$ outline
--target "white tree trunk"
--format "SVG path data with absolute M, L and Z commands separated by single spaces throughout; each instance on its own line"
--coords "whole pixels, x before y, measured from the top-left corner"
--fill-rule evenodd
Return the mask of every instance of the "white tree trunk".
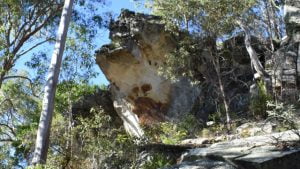
M 73 2 L 73 0 L 65 0 L 61 18 L 57 34 L 56 42 L 52 57 L 45 88 L 44 91 L 43 105 L 38 129 L 36 142 L 35 149 L 32 162 L 33 165 L 38 164 L 44 164 L 46 161 L 49 144 L 49 140 L 51 123 L 53 114 L 54 106 L 54 101 L 56 89 L 57 84 L 61 65 L 63 53 L 64 51 L 67 33 L 71 17 Z
M 261 77 L 265 78 L 269 77 L 269 75 L 264 69 L 264 68 L 261 63 L 255 50 L 252 48 L 251 43 L 251 39 L 250 30 L 241 22 L 243 21 L 236 21 L 238 25 L 242 28 L 245 34 L 245 45 L 248 53 L 250 57 L 251 62 L 253 65 L 255 70 Z

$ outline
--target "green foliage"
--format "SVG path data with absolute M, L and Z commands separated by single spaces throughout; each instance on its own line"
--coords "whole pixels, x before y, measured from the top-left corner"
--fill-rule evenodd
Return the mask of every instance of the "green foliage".
M 250 106 L 250 110 L 255 118 L 259 119 L 266 118 L 267 116 L 267 102 L 271 100 L 271 97 L 267 92 L 265 84 L 263 81 L 259 81 L 257 84 L 258 95 L 252 98 L 251 101 Z
M 42 91 L 41 91 L 51 54 L 53 43 L 57 30 L 60 15 L 62 10 L 63 1 L 59 0 L 26 0 L 22 1 L 16 0 L 0 0 L 0 90 L 0 148 L 1 150 L 0 155 L 1 159 L 0 168 L 14 168 L 21 164 L 27 166 L 31 160 L 36 130 L 41 110 Z M 104 0 L 76 0 L 73 12 L 71 25 L 68 31 L 68 38 L 66 44 L 66 48 L 63 59 L 62 70 L 60 77 L 61 82 L 58 86 L 56 98 L 55 117 L 53 121 L 53 138 L 61 138 L 50 143 L 50 147 L 57 150 L 50 152 L 49 157 L 53 157 L 56 152 L 68 152 L 69 147 L 70 133 L 69 124 L 71 117 L 72 104 L 78 100 L 80 96 L 94 92 L 96 87 L 87 85 L 88 81 L 97 74 L 94 70 L 94 51 L 96 47 L 95 42 L 99 29 L 103 28 L 105 22 L 98 8 L 103 5 Z M 23 74 L 21 70 L 15 71 L 14 67 L 19 58 L 30 70 L 30 74 Z M 59 162 L 67 161 L 68 157 L 58 155 L 57 159 L 58 164 L 63 164 Z M 65 136 L 66 140 L 64 142 L 61 136 Z M 13 78 L 11 75 L 18 75 Z
M 91 117 L 77 117 L 76 120 L 66 118 L 59 114 L 57 114 L 53 120 L 53 124 L 51 136 L 51 141 L 50 152 L 49 152 L 47 165 L 56 168 L 63 166 L 71 168 L 129 168 L 135 161 L 137 157 L 136 151 L 136 147 L 134 143 L 134 139 L 127 135 L 122 126 L 118 126 L 112 120 L 111 116 L 100 107 L 95 107 L 90 110 Z M 75 125 L 69 125 L 75 122 Z
M 178 126 L 171 123 L 165 122 L 160 125 L 162 133 L 161 135 L 160 133 L 160 138 L 162 142 L 162 143 L 167 144 L 175 144 L 182 140 L 187 136 L 187 132 L 186 130 L 181 128 Z
M 102 4 L 103 0 L 77 0 L 75 9 L 69 31 L 64 58 L 64 62 L 62 66 L 61 82 L 57 88 L 55 113 L 51 133 L 50 151 L 48 157 L 48 164 L 44 166 L 38 166 L 34 168 L 128 168 L 135 166 L 138 158 L 137 147 L 134 142 L 135 139 L 127 135 L 122 126 L 118 126 L 113 120 L 111 116 L 100 107 L 95 107 L 86 112 L 92 115 L 88 117 L 78 116 L 75 119 L 72 113 L 72 107 L 82 96 L 94 93 L 98 87 L 86 85 L 90 78 L 97 74 L 93 71 L 94 60 L 95 38 L 97 38 L 98 29 L 104 26 L 104 19 L 96 9 Z M 10 75 L 21 74 L 12 68 L 21 57 L 30 60 L 26 64 L 29 68 L 35 70 L 34 83 L 29 84 L 27 80 L 17 79 L 2 81 L 0 83 L 5 82 L 0 88 L 0 168 L 15 168 L 20 165 L 27 165 L 32 157 L 32 150 L 41 107 L 41 86 L 34 86 L 41 83 L 47 69 L 50 55 L 46 51 L 54 39 L 58 21 L 63 1 L 49 0 L 40 1 L 36 0 L 0 0 L 0 74 Z M 206 0 L 148 0 L 155 14 L 162 16 L 169 30 L 176 34 L 179 42 L 178 48 L 168 56 L 164 70 L 170 78 L 175 79 L 179 76 L 189 77 L 196 81 L 200 81 L 200 64 L 204 63 L 199 56 L 204 52 L 203 48 L 210 47 L 215 49 L 211 42 L 223 37 L 235 31 L 234 20 L 242 16 L 247 20 L 252 20 L 247 12 L 256 2 L 252 0 L 218 0 L 214 1 Z M 166 122 L 149 127 L 147 133 L 152 141 L 170 144 L 175 144 L 185 138 L 193 135 L 202 128 L 193 116 L 188 116 L 179 123 Z M 270 119 L 278 119 L 285 124 L 293 124 L 289 121 L 294 117 L 289 114 L 295 110 L 282 105 L 267 112 Z M 168 165 L 170 161 L 161 154 L 151 155 L 151 161 L 146 162 L 143 168 L 156 168 Z M 260 116 L 266 109 L 265 104 L 266 98 L 263 94 L 254 105 L 254 109 Z M 181 39 L 178 29 L 194 33 L 195 37 Z M 212 134 L 223 130 L 224 126 L 220 125 L 215 125 L 208 129 L 204 129 L 203 133 L 209 129 Z M 39 47 L 34 46 L 44 41 L 47 46 Z M 211 41 L 204 43 L 206 37 L 213 37 Z M 108 90 L 104 85 L 99 88 Z M 261 93 L 266 92 L 261 87 Z M 212 117 L 216 122 L 218 117 Z M 26 53 L 29 48 L 30 53 Z
M 172 160 L 168 159 L 165 155 L 157 153 L 158 154 L 155 154 L 150 157 L 150 161 L 146 161 L 146 163 L 142 165 L 141 169 L 156 169 L 170 166 L 173 163 Z
M 299 118 L 299 114 L 296 110 L 294 105 L 286 105 L 282 103 L 277 103 L 270 101 L 268 101 L 267 104 L 267 108 L 268 108 L 267 112 L 268 118 L 267 116 L 266 122 L 271 122 L 275 127 L 274 131 L 283 131 L 288 130 L 297 129 L 300 127 L 296 120 L 298 116 Z
M 92 168 L 90 164 L 96 164 L 90 162 L 96 158 L 107 159 L 106 163 L 111 164 L 107 161 L 114 161 L 115 166 L 125 164 L 129 165 L 132 160 L 122 160 L 118 156 L 124 155 L 123 159 L 127 158 L 125 152 L 133 151 L 135 149 L 128 149 L 133 147 L 132 139 L 126 135 L 124 129 L 113 122 L 109 115 L 104 112 L 101 107 L 96 107 L 90 110 L 89 118 L 80 118 L 75 120 L 71 112 L 72 106 L 77 101 L 83 96 L 93 94 L 100 89 L 96 86 L 92 86 L 85 84 L 77 84 L 71 81 L 64 81 L 58 85 L 55 101 L 55 113 L 52 123 L 50 149 L 48 156 L 48 165 L 36 167 L 39 168 L 51 168 L 55 169 L 64 166 L 72 166 L 81 165 L 85 168 Z M 39 90 L 36 86 L 33 91 L 28 80 L 22 79 L 13 79 L 9 80 L 2 86 L 0 98 L 0 141 L 5 140 L 9 140 L 6 142 L 1 142 L 0 147 L 0 168 L 14 168 L 21 164 L 25 166 L 30 163 L 30 159 L 35 141 L 35 136 L 41 108 L 40 99 L 32 94 Z M 104 162 L 100 164 L 100 161 L 96 163 L 100 167 Z M 118 154 L 114 157 L 109 156 L 113 154 Z M 116 140 L 114 138 L 121 138 Z
M 151 8 L 155 14 L 163 17 L 169 28 L 173 29 L 182 28 L 188 31 L 192 31 L 205 33 L 218 36 L 232 31 L 235 20 L 245 13 L 248 9 L 252 7 L 256 2 L 255 0 L 218 0 L 214 1 L 206 0 L 192 0 L 188 1 L 184 0 L 148 0 L 147 6 Z
M 96 85 L 90 85 L 83 83 L 79 84 L 72 81 L 66 81 L 59 83 L 57 87 L 55 101 L 56 104 L 55 105 L 56 111 L 61 113 L 68 112 L 70 108 L 71 104 L 72 104 L 78 101 L 82 96 L 89 95 L 95 93 L 98 88 Z
M 204 126 L 204 124 L 198 120 L 195 116 L 191 114 L 188 114 L 184 117 L 183 117 L 178 125 L 180 129 L 187 131 L 187 136 L 190 137 L 195 137 L 198 133 Z
M 187 136 L 188 132 L 186 129 L 179 127 L 179 125 L 171 122 L 162 122 L 160 123 L 154 124 L 151 126 L 147 126 L 145 129 L 146 134 L 147 138 L 149 138 L 151 142 L 158 142 L 166 144 L 174 144 L 178 143 Z
M 222 116 L 220 111 L 216 111 L 218 112 L 215 112 L 211 114 L 209 114 L 208 119 L 209 121 L 213 121 L 215 123 L 219 123 L 221 120 Z
M 187 77 L 194 81 L 199 81 L 199 74 L 200 76 L 199 69 L 199 64 L 203 63 L 202 58 L 198 56 L 203 52 L 203 39 L 197 39 L 187 36 L 185 36 L 185 38 L 179 40 L 177 45 L 179 46 L 173 51 L 167 55 L 166 54 L 166 59 L 165 63 L 167 64 L 162 65 L 159 69 L 160 74 L 161 74 L 167 77 L 168 79 L 175 80 L 179 77 Z
M 21 62 L 25 62 L 30 69 L 36 70 L 35 79 L 42 83 L 46 72 L 51 55 L 51 49 L 47 50 L 49 46 L 53 46 L 59 20 L 61 13 L 56 11 L 62 11 L 63 1 L 59 0 L 45 0 L 41 1 L 33 0 L 26 0 L 22 1 L 12 0 L 1 0 L 0 3 L 0 71 L 0 89 L 3 82 L 3 77 L 10 74 L 16 62 L 21 58 L 23 58 Z M 69 29 L 68 34 L 62 67 L 62 71 L 60 79 L 69 80 L 77 78 L 77 81 L 87 81 L 92 77 L 94 77 L 98 74 L 94 71 L 94 67 L 95 62 L 93 57 L 96 46 L 94 42 L 99 30 L 104 26 L 105 20 L 101 13 L 97 9 L 104 5 L 104 0 L 89 0 L 81 1 L 75 1 L 75 6 L 73 11 L 72 22 Z
M 102 84 L 102 86 L 101 84 L 99 88 L 102 90 L 107 91 L 109 90 L 107 85 Z
M 60 9 L 62 5 L 61 1 L 49 0 L 42 1 L 30 0 L 21 1 L 13 0 L 0 0 L 0 25 L 5 25 L 5 27 L 1 28 L 0 35 L 0 40 L 1 44 L 0 51 L 0 71 L 1 75 L 0 80 L 0 84 L 4 83 L 3 82 L 3 77 L 9 73 L 18 59 L 21 57 L 26 56 L 27 53 L 38 46 L 52 40 L 54 33 L 50 30 L 52 26 L 56 27 L 57 23 L 56 19 L 59 15 L 58 9 Z
M 176 29 L 181 26 L 185 28 L 188 28 L 190 23 L 191 23 L 195 16 L 197 16 L 198 11 L 200 3 L 196 0 L 185 1 L 181 0 L 148 0 L 146 6 L 147 7 L 151 8 L 156 15 L 162 16 L 165 20 L 168 28 L 172 29 Z
M 66 41 L 66 47 L 64 53 L 61 71 L 60 74 L 60 80 L 64 80 L 69 81 L 76 79 L 76 82 L 82 83 L 87 82 L 92 78 L 96 77 L 98 74 L 94 69 L 95 61 L 94 56 L 94 52 L 96 48 L 95 39 L 98 34 L 100 29 L 103 28 L 105 20 L 101 13 L 99 12 L 98 8 L 103 6 L 104 0 L 89 0 L 83 1 L 75 1 L 75 5 L 71 22 L 69 27 L 67 40 Z M 38 49 L 32 54 L 32 58 L 25 63 L 31 69 L 36 70 L 36 79 L 43 83 L 44 78 L 48 68 L 49 59 L 52 54 L 47 51 Z M 56 30 L 57 25 L 53 25 L 51 31 Z
M 146 126 L 145 129 L 146 135 L 150 142 L 157 142 L 167 144 L 177 144 L 182 140 L 188 137 L 194 137 L 197 132 L 201 130 L 202 126 L 196 119 L 193 115 L 187 115 L 179 122 L 178 123 L 170 122 L 163 122 L 151 125 L 152 126 Z
M 41 109 L 40 100 L 31 94 L 32 90 L 31 86 L 27 80 L 21 79 L 11 79 L 6 82 L 2 87 L 0 94 L 0 140 L 1 144 L 0 145 L 0 161 L 2 161 L 0 164 L 0 168 L 11 168 L 27 161 L 30 157 L 32 149 L 34 139 L 38 122 L 40 109 Z

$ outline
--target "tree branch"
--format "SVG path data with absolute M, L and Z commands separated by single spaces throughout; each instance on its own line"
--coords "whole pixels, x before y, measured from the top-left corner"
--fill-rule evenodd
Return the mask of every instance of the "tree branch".
M 32 36 L 44 27 L 47 23 L 54 14 L 52 14 L 52 16 L 48 16 L 42 24 L 37 27 L 31 32 L 27 34 L 22 38 L 14 49 L 12 53 L 15 55 L 23 45 L 25 41 L 26 41 Z
M 13 135 L 17 135 L 16 134 L 13 128 L 11 127 L 7 124 L 0 123 L 0 126 L 3 126 L 9 129 Z M 8 135 L 8 134 L 7 133 L 7 135 Z
M 0 142 L 10 142 L 15 141 L 13 139 L 9 138 L 3 138 L 5 139 L 0 139 Z
M 279 6 L 277 6 L 274 0 L 270 0 L 271 3 L 273 7 L 274 7 L 278 10 L 280 11 L 281 10 Z
M 17 78 L 21 78 L 29 81 L 31 90 L 32 90 L 32 94 L 34 97 L 38 97 L 35 93 L 33 87 L 33 83 L 31 79 L 25 76 L 17 75 L 13 75 L 15 76 L 5 76 L 3 79 L 3 81 L 8 79 Z
M 58 5 L 57 9 L 52 9 L 53 4 L 48 4 L 50 5 L 43 8 L 42 9 L 37 11 L 36 13 L 39 13 L 31 23 L 26 30 L 22 31 L 24 32 L 24 36 L 21 38 L 19 42 L 14 49 L 12 53 L 15 54 L 16 54 L 23 45 L 25 41 L 26 41 L 32 36 L 43 28 L 48 22 L 48 21 L 54 17 L 57 11 L 60 7 Z M 39 26 L 36 26 L 33 31 L 31 31 L 39 18 L 42 16 L 45 16 L 47 12 L 49 12 L 50 10 L 50 13 Z M 27 22 L 30 23 L 30 22 L 31 21 Z M 15 37 L 17 38 L 19 37 Z M 18 39 L 14 39 L 16 40 Z
M 10 36 L 12 28 L 12 23 L 10 22 L 11 16 L 9 12 L 8 17 L 8 25 L 9 23 L 8 29 L 6 35 L 6 40 L 7 48 L 11 47 L 10 46 Z
M 22 53 L 16 55 L 16 58 L 18 58 L 23 55 L 24 55 L 32 50 L 37 47 L 49 41 L 54 40 L 56 39 L 53 38 L 49 38 L 36 44 L 27 50 L 22 52 Z

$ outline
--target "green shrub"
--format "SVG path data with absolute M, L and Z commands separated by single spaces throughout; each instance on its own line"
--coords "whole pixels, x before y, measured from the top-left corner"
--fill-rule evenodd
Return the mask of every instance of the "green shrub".
M 149 126 L 145 127 L 145 133 L 150 142 L 155 142 L 167 144 L 176 144 L 187 136 L 188 132 L 186 129 L 182 128 L 179 127 L 179 125 L 171 122 L 162 122 L 160 123 L 154 124 L 151 126 Z
M 267 102 L 272 99 L 271 98 L 269 94 L 268 94 L 266 89 L 265 84 L 263 81 L 259 81 L 257 84 L 258 90 L 258 95 L 255 97 L 251 99 L 250 106 L 250 111 L 251 111 L 253 116 L 257 119 L 263 119 L 267 117 Z
M 268 101 L 267 105 L 268 109 L 267 111 L 268 117 L 266 120 L 266 122 L 271 122 L 274 126 L 275 124 L 275 131 L 283 131 L 288 130 L 295 129 L 299 128 L 296 121 L 296 113 L 297 113 L 295 108 L 294 105 L 285 105 L 282 103 L 276 103 L 269 101 Z
M 90 116 L 86 117 L 78 116 L 74 122 L 77 124 L 70 128 L 67 128 L 68 121 L 61 116 L 58 118 L 58 113 L 53 120 L 53 128 L 52 133 L 56 137 L 52 137 L 48 155 L 46 168 L 84 168 L 88 169 L 95 168 L 107 169 L 116 168 L 130 168 L 135 163 L 138 158 L 137 147 L 135 143 L 135 138 L 129 137 L 122 126 L 118 126 L 113 120 L 111 116 L 100 107 L 95 107 L 90 110 Z
M 203 129 L 204 125 L 204 124 L 195 118 L 195 116 L 191 114 L 186 115 L 183 119 L 182 119 L 178 125 L 179 127 L 180 128 L 187 131 L 188 136 L 193 137 L 196 135 Z
M 187 130 L 179 127 L 179 125 L 170 123 L 171 122 L 166 122 L 161 124 L 162 133 L 160 134 L 160 138 L 162 142 L 162 143 L 167 144 L 176 144 L 180 141 L 184 139 L 187 135 Z
M 203 127 L 203 123 L 202 125 L 193 115 L 189 114 L 184 117 L 183 117 L 181 121 L 177 123 L 173 122 L 163 122 L 151 125 L 152 126 L 145 126 L 144 129 L 147 138 L 149 138 L 149 141 L 152 142 L 168 144 L 176 144 L 180 142 L 182 140 L 188 137 L 195 137 L 200 132 Z
M 169 166 L 173 163 L 172 160 L 168 159 L 165 155 L 157 153 L 153 155 L 149 158 L 151 159 L 145 163 L 142 167 L 142 169 L 156 169 L 165 167 Z

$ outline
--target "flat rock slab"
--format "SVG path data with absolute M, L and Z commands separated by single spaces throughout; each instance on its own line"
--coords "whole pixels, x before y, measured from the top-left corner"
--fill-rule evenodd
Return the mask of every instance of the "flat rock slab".
M 167 169 L 236 169 L 235 167 L 225 162 L 221 161 L 212 160 L 208 159 L 201 159 L 203 160 L 198 160 L 191 162 L 185 162 L 181 164 L 174 166 L 173 166 L 169 168 L 164 168 Z
M 211 146 L 204 148 L 198 148 L 192 149 L 187 153 L 182 156 L 182 162 L 178 165 L 173 167 L 180 169 L 197 167 L 202 169 L 204 166 L 204 169 L 213 168 L 206 165 L 202 165 L 205 163 L 203 162 L 222 163 L 221 168 L 227 167 L 229 169 L 233 168 L 244 169 L 300 169 L 300 157 L 299 136 L 293 131 L 285 131 L 287 132 L 275 133 L 262 136 L 256 136 L 242 139 L 238 139 L 229 141 L 212 144 Z

